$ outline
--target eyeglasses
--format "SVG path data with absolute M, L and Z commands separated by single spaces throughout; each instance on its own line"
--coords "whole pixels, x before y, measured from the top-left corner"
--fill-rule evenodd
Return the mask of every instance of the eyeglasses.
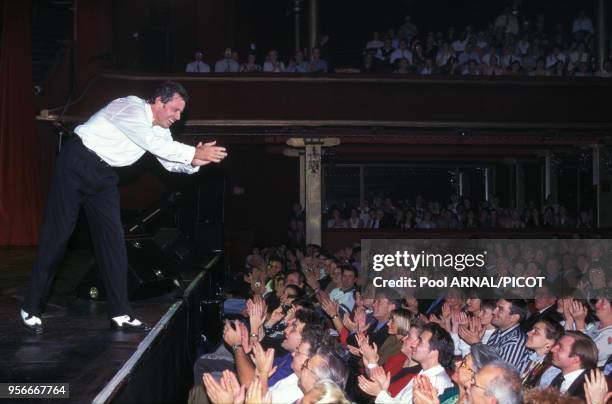
M 471 373 L 475 373 L 475 371 L 467 365 L 465 360 L 461 360 L 459 364 L 459 367 L 463 368 L 471 372 Z
M 303 364 L 301 368 L 302 371 L 307 370 L 310 372 L 314 374 L 313 370 L 309 369 L 308 366 L 310 358 L 308 358 Z

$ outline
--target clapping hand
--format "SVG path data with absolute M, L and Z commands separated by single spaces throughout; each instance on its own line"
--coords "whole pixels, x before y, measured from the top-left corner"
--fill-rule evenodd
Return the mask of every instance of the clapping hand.
M 259 376 L 266 379 L 270 376 L 276 371 L 276 367 L 273 367 L 274 355 L 274 349 L 270 348 L 266 351 L 264 351 L 262 346 L 258 343 L 254 343 L 253 348 L 253 353 L 251 356 L 251 358 L 256 367 Z
M 260 296 L 256 295 L 253 300 L 249 299 L 246 303 L 247 308 L 247 312 L 249 316 L 251 331 L 256 334 L 265 320 L 267 312 L 267 308 L 264 301 Z
M 272 401 L 270 390 L 263 396 L 262 384 L 260 378 L 255 378 L 249 387 L 246 392 L 246 396 L 244 404 L 271 404 L 271 399 Z
M 330 299 L 325 299 L 321 301 L 321 305 L 326 314 L 331 317 L 337 316 L 339 313 L 339 304 L 336 302 Z
M 371 370 L 370 379 L 369 379 L 362 375 L 358 376 L 358 384 L 361 390 L 370 395 L 376 397 L 381 391 L 385 390 L 389 387 L 391 376 L 390 378 L 390 373 L 386 373 L 382 367 L 378 367 Z
M 459 337 L 466 342 L 471 345 L 481 342 L 483 336 L 485 332 L 485 330 L 479 317 L 473 317 L 468 319 L 467 325 L 460 325 L 458 331 Z
M 439 404 L 438 394 L 437 390 L 431 383 L 428 377 L 423 375 L 417 375 L 414 380 L 413 393 L 413 404 Z
M 586 317 L 587 315 L 587 310 L 580 300 L 573 300 L 568 306 L 568 310 L 574 320 L 575 325 L 577 330 L 584 330 Z
M 242 334 L 240 326 L 238 320 L 234 320 L 234 325 L 233 327 L 230 321 L 226 320 L 223 331 L 223 338 L 226 344 L 230 345 L 230 346 L 234 345 L 238 345 L 242 343 Z
M 203 166 L 208 164 L 212 162 L 216 163 L 220 163 L 227 155 L 225 147 L 216 146 L 216 141 L 205 143 L 199 142 L 196 148 L 195 152 L 194 157 L 191 163 L 194 166 Z
M 202 380 L 206 389 L 206 393 L 210 399 L 214 404 L 225 404 L 234 402 L 234 393 L 233 386 L 222 378 L 218 383 L 213 376 L 209 373 L 204 373 Z
M 361 334 L 357 334 L 356 338 L 362 358 L 363 358 L 364 364 L 367 367 L 368 364 L 378 364 L 379 360 L 379 356 L 377 350 L 378 349 L 376 343 L 370 344 L 369 341 L 369 337 Z
M 587 404 L 606 404 L 611 397 L 612 399 L 612 392 L 608 392 L 608 386 L 605 378 L 603 374 L 598 368 L 594 370 L 591 370 L 589 375 L 585 377 L 584 389 L 585 391 L 585 397 Z

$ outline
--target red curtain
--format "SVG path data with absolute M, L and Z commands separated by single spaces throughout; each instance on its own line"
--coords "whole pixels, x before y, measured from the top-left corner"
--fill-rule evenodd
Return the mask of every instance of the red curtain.
M 30 0 L 4 0 L 4 6 L 0 53 L 0 245 L 36 245 L 42 216 L 42 200 L 40 186 L 40 145 L 37 139 L 33 93 L 30 18 Z

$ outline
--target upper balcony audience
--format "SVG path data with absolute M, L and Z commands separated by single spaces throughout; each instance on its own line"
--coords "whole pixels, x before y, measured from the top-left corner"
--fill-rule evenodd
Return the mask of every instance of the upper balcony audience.
M 410 16 L 406 16 L 400 27 L 387 29 L 384 34 L 374 30 L 371 38 L 364 42 L 362 63 L 358 66 L 330 66 L 329 55 L 321 47 L 326 48 L 330 36 L 323 36 L 318 46 L 306 52 L 298 51 L 292 57 L 284 58 L 274 49 L 269 51 L 263 61 L 263 72 L 311 73 L 342 72 L 384 73 L 399 73 L 415 75 L 500 76 L 539 76 L 608 77 L 612 76 L 612 63 L 607 59 L 602 70 L 596 70 L 595 43 L 593 23 L 584 10 L 580 10 L 570 28 L 558 23 L 550 24 L 542 14 L 531 18 L 521 15 L 517 8 L 507 7 L 496 17 L 491 16 L 489 23 L 479 27 L 467 25 L 461 32 L 450 26 L 446 32 L 420 32 L 417 25 Z M 241 65 L 237 54 L 228 48 L 223 59 L 215 64 L 214 72 L 258 72 L 254 50 Z

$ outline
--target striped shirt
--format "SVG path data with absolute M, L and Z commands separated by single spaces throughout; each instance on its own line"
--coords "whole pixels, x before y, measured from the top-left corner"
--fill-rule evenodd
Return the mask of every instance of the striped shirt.
M 519 324 L 516 325 L 502 332 L 503 331 L 498 330 L 493 333 L 487 343 L 487 345 L 495 349 L 502 359 L 514 366 L 520 373 L 523 367 L 527 364 L 527 360 L 530 352 L 527 349 L 525 345 L 526 341 L 526 336 L 521 329 Z

